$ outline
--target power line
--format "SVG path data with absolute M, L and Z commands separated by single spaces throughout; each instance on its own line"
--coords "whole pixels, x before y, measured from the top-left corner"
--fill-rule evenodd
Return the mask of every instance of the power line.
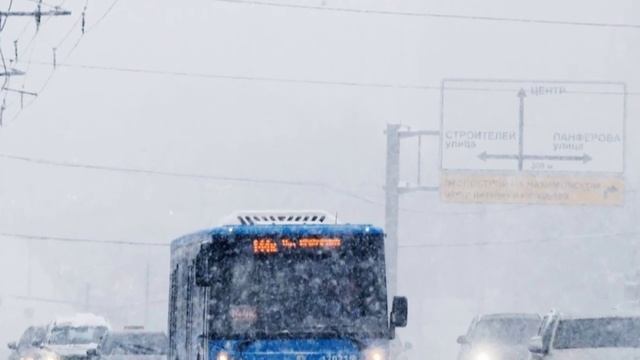
M 78 301 L 59 299 L 44 297 L 22 295 L 8 294 L 4 295 L 0 294 L 0 298 L 4 297 L 19 301 L 28 302 L 35 302 L 55 304 L 69 305 L 76 306 L 85 305 L 85 301 Z M 109 309 L 118 309 L 131 307 L 136 306 L 141 306 L 147 304 L 146 302 L 132 302 L 134 303 L 121 304 L 117 305 L 111 304 L 92 304 L 92 307 L 96 308 Z M 156 299 L 148 302 L 149 305 L 167 304 L 168 300 L 162 299 Z
M 93 24 L 88 28 L 86 32 L 90 32 L 91 31 L 103 21 L 111 12 L 114 8 L 119 2 L 121 0 L 114 0 L 112 3 L 102 16 Z
M 9 238 L 24 239 L 33 241 L 50 242 L 79 243 L 83 243 L 109 245 L 139 246 L 144 247 L 168 247 L 171 245 L 167 243 L 130 241 L 107 240 L 103 240 L 84 238 L 79 238 L 65 237 L 42 235 L 36 235 L 20 233 L 0 232 L 1 237 Z
M 255 0 L 211 0 L 213 1 L 258 6 L 262 6 L 320 11 L 372 15 L 398 16 L 442 19 L 491 22 L 512 23 L 544 25 L 555 25 L 623 29 L 632 29 L 636 30 L 640 29 L 640 24 L 613 23 L 597 22 L 555 20 L 535 18 L 506 17 L 488 16 L 482 16 L 455 14 L 428 12 L 419 12 L 380 10 L 357 8 L 350 8 L 296 4 L 288 3 L 289 4 Z
M 144 68 L 118 67 L 82 64 L 58 63 L 57 66 L 71 68 L 117 72 L 146 74 L 155 75 L 163 75 L 183 77 L 228 80 L 255 81 L 267 82 L 316 85 L 329 85 L 355 87 L 378 88 L 412 89 L 423 90 L 440 90 L 441 86 L 427 86 L 408 84 L 398 84 L 375 82 L 338 81 L 324 80 L 302 79 L 261 76 L 239 75 L 176 71 L 162 70 L 156 70 Z M 34 64 L 52 66 L 52 62 L 34 62 Z
M 56 299 L 51 298 L 39 297 L 19 295 L 4 295 L 4 297 L 10 298 L 16 300 L 30 302 L 35 302 L 55 304 L 72 305 L 80 305 L 82 302 L 75 301 Z
M 312 79 L 289 78 L 260 76 L 240 75 L 208 73 L 162 70 L 158 70 L 138 67 L 120 67 L 84 64 L 62 63 L 57 63 L 57 67 L 62 67 L 89 70 L 112 72 L 132 73 L 165 76 L 173 76 L 206 79 L 252 81 L 279 83 L 351 87 L 393 89 L 398 89 L 430 91 L 440 91 L 444 88 L 440 85 L 427 85 L 395 83 L 344 81 L 318 80 Z M 506 92 L 512 90 L 503 88 L 493 88 L 485 87 L 481 88 L 465 87 L 455 87 L 447 86 L 444 90 L 448 91 L 500 92 Z M 584 91 L 579 93 L 583 94 L 640 96 L 640 92 L 617 92 L 595 91 L 592 92 Z M 34 60 L 33 64 L 47 66 L 52 66 L 53 62 L 35 62 Z M 573 93 L 570 90 L 565 93 Z
M 590 234 L 557 236 L 550 238 L 527 239 L 516 241 L 493 241 L 471 242 L 447 243 L 404 244 L 399 246 L 399 248 L 411 249 L 436 248 L 469 248 L 495 246 L 502 246 L 521 245 L 534 244 L 555 243 L 580 240 L 601 240 L 615 238 L 635 237 L 640 236 L 640 233 L 634 232 L 622 232 L 620 233 Z
M 14 155 L 0 153 L 0 159 L 5 159 L 26 162 L 34 164 L 57 167 L 126 173 L 142 175 L 161 176 L 202 180 L 233 182 L 256 184 L 289 186 L 304 187 L 313 187 L 322 189 L 340 195 L 358 200 L 376 206 L 384 206 L 384 202 L 379 200 L 358 194 L 354 192 L 327 184 L 318 182 L 292 181 L 272 179 L 264 179 L 208 175 L 202 174 L 182 173 L 143 169 L 107 166 L 92 164 L 73 163 Z M 419 214 L 424 214 L 448 216 L 471 215 L 483 215 L 488 213 L 509 212 L 520 210 L 528 207 L 528 205 L 521 206 L 493 211 L 461 212 L 437 212 L 406 208 L 400 208 L 401 211 Z
M 400 248 L 410 249 L 435 248 L 471 248 L 495 246 L 506 246 L 556 243 L 583 240 L 590 240 L 621 239 L 640 236 L 639 232 L 620 232 L 616 233 L 591 234 L 571 235 L 565 235 L 548 238 L 526 239 L 514 241 L 493 241 L 471 242 L 445 243 L 406 244 L 398 246 Z M 20 233 L 0 232 L 0 237 L 19 239 L 25 239 L 34 241 L 90 244 L 147 247 L 166 248 L 171 247 L 169 243 L 131 241 L 108 240 L 104 240 L 85 238 L 78 238 L 43 235 L 37 235 Z
M 295 181 L 272 179 L 265 179 L 245 177 L 237 177 L 213 175 L 175 172 L 123 167 L 111 166 L 83 163 L 75 163 L 35 158 L 23 156 L 4 154 L 0 153 L 0 158 L 37 164 L 59 167 L 114 172 L 144 175 L 150 175 L 201 180 L 232 182 L 254 184 L 276 185 L 319 188 L 370 203 L 375 204 L 380 204 L 380 202 L 360 195 L 345 189 L 338 188 L 328 184 L 318 182 L 302 181 Z

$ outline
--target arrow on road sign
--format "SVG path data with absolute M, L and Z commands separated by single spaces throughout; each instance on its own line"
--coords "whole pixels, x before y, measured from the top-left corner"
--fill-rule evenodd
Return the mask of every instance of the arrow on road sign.
M 525 90 L 521 88 L 517 95 L 519 99 L 519 138 L 518 136 L 519 144 L 518 168 L 521 172 L 523 170 L 524 150 L 524 126 L 525 106 L 525 102 L 526 94 Z
M 519 99 L 519 124 L 518 128 L 519 132 L 518 141 L 518 154 L 489 154 L 485 151 L 478 156 L 482 161 L 486 161 L 490 159 L 503 159 L 501 160 L 509 159 L 518 161 L 518 170 L 523 171 L 523 162 L 526 160 L 542 160 L 565 161 L 580 161 L 584 163 L 589 163 L 592 159 L 587 153 L 580 156 L 539 155 L 528 155 L 524 154 L 524 129 L 525 107 L 525 99 L 528 95 L 524 89 L 520 89 L 517 94 L 517 98 Z
M 530 155 L 522 154 L 524 155 L 510 154 L 489 154 L 485 151 L 477 155 L 482 161 L 486 161 L 490 159 L 509 159 L 516 160 L 520 163 L 525 160 L 542 160 L 565 161 L 580 161 L 584 163 L 589 163 L 593 158 L 587 154 L 585 154 L 578 156 L 567 156 L 545 155 Z

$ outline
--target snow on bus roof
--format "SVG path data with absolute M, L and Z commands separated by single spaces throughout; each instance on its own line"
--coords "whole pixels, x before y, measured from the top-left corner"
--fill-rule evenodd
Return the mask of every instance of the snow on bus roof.
M 110 326 L 104 317 L 89 313 L 79 313 L 72 316 L 64 317 L 59 317 L 53 322 L 53 326 L 89 327 L 105 327 L 109 328 Z
M 282 225 L 305 224 L 337 224 L 337 217 L 326 211 L 318 210 L 255 210 L 251 211 L 237 211 L 222 219 L 221 225 Z

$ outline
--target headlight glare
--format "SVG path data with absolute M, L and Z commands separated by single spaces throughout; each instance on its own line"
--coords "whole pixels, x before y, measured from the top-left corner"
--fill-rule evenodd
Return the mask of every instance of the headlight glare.
M 386 360 L 386 353 L 384 349 L 376 347 L 372 348 L 370 348 L 366 350 L 365 355 L 365 360 Z
M 216 357 L 216 360 L 231 360 L 231 357 L 230 357 L 228 352 L 224 351 L 219 351 Z
M 483 351 L 479 351 L 481 352 L 476 353 L 473 360 L 493 360 L 491 356 L 487 352 Z

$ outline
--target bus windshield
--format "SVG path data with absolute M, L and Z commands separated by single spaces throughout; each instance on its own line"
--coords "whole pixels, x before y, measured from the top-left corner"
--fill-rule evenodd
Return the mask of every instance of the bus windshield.
M 319 251 L 299 253 L 281 253 L 269 255 L 238 255 L 226 256 L 222 262 L 225 275 L 219 291 L 210 291 L 212 298 L 210 309 L 212 314 L 209 329 L 211 334 L 218 337 L 273 337 L 330 335 L 363 337 L 369 335 L 381 336 L 386 330 L 386 296 L 384 274 L 384 262 L 373 253 L 354 251 Z

